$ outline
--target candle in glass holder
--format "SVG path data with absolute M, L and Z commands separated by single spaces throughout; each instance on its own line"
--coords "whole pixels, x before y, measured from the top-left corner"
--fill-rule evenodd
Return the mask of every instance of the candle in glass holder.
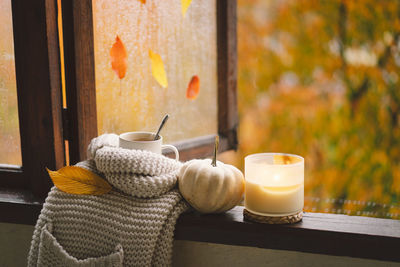
M 286 216 L 295 214 L 302 211 L 304 204 L 304 159 L 297 155 L 277 153 L 261 153 L 247 156 L 245 159 L 245 208 L 252 213 L 265 216 Z

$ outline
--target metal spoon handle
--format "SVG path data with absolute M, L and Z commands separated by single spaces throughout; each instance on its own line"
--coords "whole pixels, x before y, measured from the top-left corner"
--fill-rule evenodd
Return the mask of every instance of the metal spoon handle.
M 170 115 L 166 114 L 163 119 L 154 138 L 154 140 L 157 140 L 160 132 L 161 130 L 164 126 L 169 117 L 169 116 Z

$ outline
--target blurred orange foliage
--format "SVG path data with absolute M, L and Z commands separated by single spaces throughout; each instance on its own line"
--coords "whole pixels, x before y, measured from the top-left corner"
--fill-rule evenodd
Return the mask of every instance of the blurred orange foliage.
M 222 154 L 223 159 L 243 169 L 245 155 L 261 152 L 283 152 L 303 155 L 306 163 L 305 190 L 307 211 L 330 212 L 383 217 L 400 218 L 400 122 L 400 92 L 399 88 L 400 60 L 400 1 L 328 1 L 290 0 L 286 1 L 238 0 L 238 51 L 239 55 L 238 74 L 240 128 L 239 133 L 240 146 L 238 152 Z

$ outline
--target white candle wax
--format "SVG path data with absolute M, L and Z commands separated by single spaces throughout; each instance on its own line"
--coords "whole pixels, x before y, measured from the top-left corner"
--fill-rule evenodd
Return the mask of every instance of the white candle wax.
M 245 195 L 245 205 L 246 209 L 253 213 L 262 215 L 273 216 L 284 216 L 294 214 L 302 211 L 304 204 L 304 158 L 295 155 L 272 153 L 253 154 L 245 158 L 245 178 L 246 182 Z

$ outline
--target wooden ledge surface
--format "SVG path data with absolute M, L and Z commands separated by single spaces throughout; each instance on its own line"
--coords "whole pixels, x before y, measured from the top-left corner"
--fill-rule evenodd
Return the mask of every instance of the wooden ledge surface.
M 305 213 L 301 222 L 288 225 L 270 225 L 251 222 L 243 220 L 243 207 L 238 206 L 223 214 L 201 214 L 194 212 L 182 214 L 177 221 L 175 232 L 175 239 L 222 244 L 295 251 L 341 256 L 346 256 L 400 262 L 400 220 L 383 219 L 366 217 L 316 213 Z M 0 188 L 0 222 L 35 225 L 43 204 L 41 200 L 34 198 L 29 192 L 5 190 Z
M 270 225 L 243 221 L 243 207 L 238 206 L 223 214 L 212 215 L 208 214 L 189 213 L 181 215 L 178 220 L 175 232 L 175 239 L 214 243 L 296 251 L 342 256 L 346 256 L 400 262 L 400 220 L 395 220 L 333 214 L 313 213 L 305 213 L 301 222 L 288 225 Z

